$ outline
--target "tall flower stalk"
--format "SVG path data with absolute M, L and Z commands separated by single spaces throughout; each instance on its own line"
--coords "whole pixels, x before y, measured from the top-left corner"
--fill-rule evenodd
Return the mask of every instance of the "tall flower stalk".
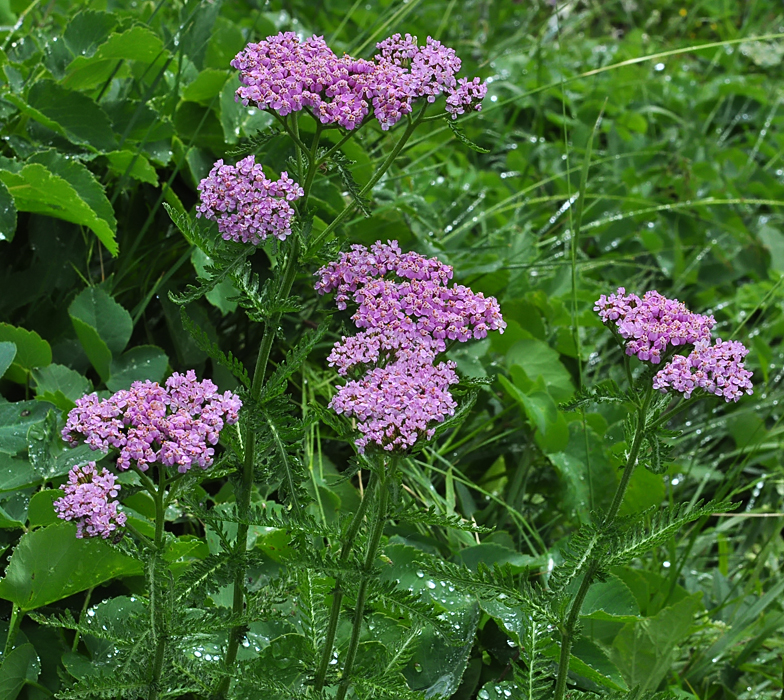
M 657 430 L 698 397 L 716 395 L 727 401 L 738 401 L 744 393 L 752 394 L 751 374 L 742 363 L 748 351 L 740 342 L 717 340 L 711 345 L 711 331 L 715 323 L 715 318 L 691 312 L 681 301 L 667 298 L 655 291 L 648 292 L 641 298 L 620 287 L 614 295 L 601 295 L 594 307 L 600 318 L 610 329 L 623 350 L 626 373 L 630 383 L 629 396 L 633 397 L 635 416 L 624 468 L 610 507 L 602 518 L 598 528 L 600 534 L 610 533 L 620 509 L 631 478 L 638 465 L 653 466 L 643 454 L 646 444 L 658 443 Z M 569 604 L 567 616 L 561 627 L 561 644 L 554 700 L 563 700 L 565 696 L 572 648 L 576 637 L 581 609 L 590 588 L 603 565 L 602 554 L 587 558 L 579 588 Z M 683 396 L 680 402 L 669 408 L 653 401 L 655 389 L 665 394 L 672 390 Z M 631 356 L 651 365 L 635 381 L 629 361 Z M 687 354 L 677 354 L 680 349 L 688 350 Z M 660 365 L 661 369 L 654 373 L 652 369 Z

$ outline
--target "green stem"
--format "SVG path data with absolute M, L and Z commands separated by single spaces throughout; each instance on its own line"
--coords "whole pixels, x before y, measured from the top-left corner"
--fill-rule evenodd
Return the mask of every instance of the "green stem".
M 376 513 L 371 527 L 371 531 L 363 567 L 363 575 L 358 592 L 355 607 L 352 631 L 340 682 L 335 700 L 344 700 L 350 685 L 350 678 L 358 647 L 362 629 L 364 609 L 366 601 L 369 578 L 373 570 L 386 520 L 389 489 L 388 482 L 395 466 L 394 460 L 389 466 L 388 471 L 384 468 L 388 465 L 381 465 L 382 471 L 377 489 L 378 493 L 378 499 Z
M 150 591 L 150 611 L 152 634 L 155 648 L 150 686 L 147 700 L 158 700 L 160 689 L 160 683 L 164 664 L 167 638 L 165 612 L 159 599 L 161 595 L 158 589 L 156 572 L 159 564 L 162 560 L 163 550 L 165 510 L 164 501 L 166 478 L 165 468 L 159 465 L 159 486 L 154 496 L 156 512 L 154 545 L 155 551 L 151 553 L 148 565 L 148 571 Z
M 415 119 L 410 120 L 403 134 L 390 153 L 376 172 L 367 183 L 360 191 L 358 197 L 362 197 L 371 190 L 389 168 L 397 157 L 407 141 L 421 122 L 428 104 L 429 103 L 425 103 Z M 352 200 L 313 241 L 311 245 L 311 250 L 317 250 L 320 245 L 327 237 L 346 217 L 354 208 L 355 204 Z
M 10 617 L 8 632 L 3 654 L 3 659 L 6 659 L 13 648 L 14 643 L 20 628 L 21 623 L 25 613 L 21 611 L 18 605 L 14 604 L 12 607 L 11 619 Z
M 563 629 L 558 671 L 554 700 L 563 700 L 566 689 L 571 651 L 582 605 L 595 576 L 601 565 L 601 559 L 594 557 L 589 563 L 579 589 L 572 603 L 566 623 Z M 602 529 L 606 530 L 616 518 L 632 475 L 637 464 L 639 454 L 646 428 L 646 420 L 652 394 L 652 384 L 645 389 L 643 401 L 638 410 L 638 420 L 633 441 L 622 476 L 617 488 L 611 505 L 602 521 Z
M 244 554 L 247 549 L 255 457 L 256 437 L 254 430 L 248 429 L 245 438 L 245 455 L 241 483 L 237 493 L 238 514 L 241 521 L 238 525 L 236 541 L 236 549 Z M 263 388 L 267 365 L 281 316 L 279 312 L 271 317 L 265 326 L 256 361 L 250 393 L 252 399 L 257 400 Z M 228 692 L 231 680 L 231 674 L 244 630 L 244 625 L 236 625 L 230 632 L 225 661 L 227 674 L 216 688 L 216 696 L 223 699 Z M 288 296 L 295 281 L 300 250 L 300 239 L 296 236 L 291 236 L 291 245 L 277 296 L 278 301 Z M 315 157 L 322 128 L 318 126 L 312 145 L 308 152 L 308 170 L 305 178 L 304 193 L 302 208 L 306 210 L 309 193 L 317 166 Z M 234 579 L 232 610 L 235 615 L 242 615 L 245 604 L 245 566 L 241 564 Z M 293 509 L 296 514 L 300 514 L 301 508 L 295 490 L 292 489 L 290 495 Z M 297 152 L 300 166 L 301 151 L 298 145 Z
M 333 146 L 327 150 L 319 160 L 319 164 L 323 163 L 333 154 L 342 148 L 343 145 L 357 134 L 370 120 L 366 118 L 356 129 L 349 131 Z
M 333 599 L 327 631 L 321 658 L 314 681 L 316 693 L 320 692 L 323 688 L 328 667 L 331 659 L 334 642 L 340 615 L 343 593 L 341 580 L 337 578 L 333 595 Z M 355 513 L 343 538 L 343 544 L 339 560 L 341 565 L 346 562 L 351 551 L 353 542 L 358 532 L 363 520 L 377 480 L 376 474 L 371 474 L 371 478 L 360 505 Z

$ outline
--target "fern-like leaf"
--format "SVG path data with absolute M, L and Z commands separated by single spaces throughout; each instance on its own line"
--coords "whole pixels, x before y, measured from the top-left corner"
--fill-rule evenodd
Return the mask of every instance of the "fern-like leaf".
M 353 200 L 355 204 L 365 217 L 370 217 L 371 213 L 369 201 L 360 194 L 361 189 L 354 178 L 350 168 L 356 162 L 346 157 L 344 154 L 338 151 L 330 157 L 330 164 L 338 173 L 341 179 L 342 184 Z
M 629 396 L 612 380 L 607 380 L 591 388 L 584 388 L 580 390 L 568 401 L 560 404 L 560 409 L 564 411 L 572 411 L 592 405 L 606 403 L 622 403 L 629 400 Z
M 703 505 L 700 501 L 693 508 L 686 503 L 654 513 L 652 509 L 639 516 L 636 523 L 624 531 L 613 533 L 609 538 L 609 551 L 606 563 L 607 567 L 627 562 L 648 552 L 652 549 L 665 543 L 685 525 L 715 512 L 722 512 L 736 508 L 738 504 L 722 501 L 711 501 Z M 646 526 L 644 520 L 653 513 L 650 526 Z
M 247 388 L 251 386 L 250 378 L 246 369 L 240 360 L 235 357 L 231 352 L 225 353 L 221 351 L 217 344 L 212 342 L 206 332 L 201 329 L 187 314 L 184 308 L 181 308 L 181 318 L 183 326 L 191 336 L 202 351 L 208 354 L 211 358 L 225 367 Z
M 454 135 L 462 144 L 479 153 L 488 153 L 491 151 L 482 147 L 481 147 L 469 139 L 463 132 L 456 122 L 449 117 L 444 117 L 444 120 Z
M 410 524 L 422 524 L 435 527 L 461 530 L 473 533 L 489 533 L 493 530 L 475 524 L 462 518 L 457 514 L 445 514 L 438 512 L 434 505 L 424 510 L 414 502 L 410 502 L 390 516 L 393 520 Z

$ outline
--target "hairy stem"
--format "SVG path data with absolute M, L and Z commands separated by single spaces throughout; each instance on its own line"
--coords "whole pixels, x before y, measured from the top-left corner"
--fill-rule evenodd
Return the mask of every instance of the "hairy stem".
M 415 119 L 410 121 L 401 137 L 387 157 L 365 186 L 360 191 L 358 195 L 361 198 L 371 190 L 389 168 L 397 157 L 405 144 L 422 121 L 428 103 L 425 103 Z M 319 246 L 327 237 L 346 217 L 354 209 L 355 203 L 351 201 L 314 240 L 311 247 L 312 250 L 317 250 Z
M 333 646 L 339 620 L 343 595 L 340 578 L 336 581 L 328 626 L 322 654 L 314 683 L 316 691 L 320 692 L 323 688 L 327 671 L 332 655 Z M 347 560 L 352 548 L 352 544 L 362 523 L 376 483 L 379 479 L 372 473 L 370 481 L 358 508 L 354 514 L 343 539 L 343 544 L 339 560 L 339 564 L 344 564 Z
M 356 656 L 362 629 L 364 609 L 366 601 L 369 578 L 373 570 L 386 520 L 389 489 L 389 479 L 395 467 L 394 457 L 387 471 L 387 465 L 381 465 L 382 470 L 377 488 L 378 497 L 376 511 L 372 524 L 363 567 L 363 575 L 358 592 L 355 607 L 352 631 L 339 685 L 335 700 L 344 700 L 349 689 L 351 673 Z
M 563 700 L 566 689 L 571 651 L 582 605 L 595 576 L 601 565 L 601 559 L 593 557 L 587 567 L 579 589 L 571 605 L 565 626 L 562 632 L 562 637 L 558 671 L 554 700 Z M 634 437 L 623 473 L 612 502 L 602 521 L 602 529 L 606 529 L 616 518 L 632 475 L 636 466 L 646 427 L 646 420 L 652 394 L 652 384 L 646 388 L 642 403 L 638 410 L 638 419 Z
M 150 616 L 153 642 L 155 646 L 151 678 L 148 696 L 148 700 L 156 700 L 159 696 L 161 679 L 165 657 L 167 637 L 165 614 L 160 600 L 162 596 L 158 586 L 157 567 L 163 560 L 163 548 L 165 509 L 164 502 L 166 478 L 164 466 L 159 466 L 159 485 L 154 497 L 156 511 L 155 526 L 154 549 L 148 561 L 148 570 L 150 597 Z

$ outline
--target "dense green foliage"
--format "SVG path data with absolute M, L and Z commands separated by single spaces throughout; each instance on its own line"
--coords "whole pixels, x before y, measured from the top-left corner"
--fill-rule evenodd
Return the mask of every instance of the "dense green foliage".
M 782 503 L 781 429 L 784 242 L 784 114 L 781 109 L 784 12 L 778 2 L 571 2 L 556 10 L 547 2 L 261 2 L 239 0 L 170 2 L 0 0 L 0 549 L 6 559 L 0 589 L 0 635 L 21 624 L 0 665 L 0 697 L 137 697 L 152 644 L 141 621 L 150 576 L 172 591 L 170 635 L 178 640 L 175 697 L 208 697 L 221 677 L 220 652 L 233 627 L 249 625 L 235 697 L 318 697 L 305 680 L 317 664 L 336 573 L 344 566 L 348 600 L 356 593 L 361 561 L 338 559 L 340 533 L 368 486 L 367 469 L 326 407 L 338 380 L 325 355 L 350 323 L 313 292 L 313 271 L 348 244 L 390 239 L 455 266 L 455 280 L 498 298 L 509 326 L 505 333 L 449 351 L 476 402 L 420 452 L 399 461 L 400 488 L 383 549 L 385 565 L 370 592 L 368 635 L 358 649 L 356 689 L 359 697 L 537 698 L 550 696 L 562 617 L 580 571 L 573 559 L 601 543 L 608 567 L 584 601 L 569 683 L 583 692 L 669 691 L 674 697 L 725 700 L 777 697 L 782 688 Z M 464 72 L 490 82 L 483 111 L 460 120 L 458 131 L 441 121 L 423 124 L 372 192 L 371 205 L 342 222 L 327 248 L 302 261 L 289 299 L 275 307 L 262 285 L 280 270 L 284 247 L 269 244 L 250 258 L 244 247 L 212 246 L 212 228 L 193 217 L 197 185 L 216 161 L 252 153 L 274 173 L 293 168 L 294 148 L 269 115 L 235 104 L 236 74 L 227 63 L 248 42 L 289 29 L 324 35 L 335 49 L 368 56 L 377 41 L 396 31 L 440 38 L 464 58 Z M 58 434 L 77 397 L 192 368 L 227 390 L 249 385 L 265 325 L 282 312 L 264 395 L 253 413 L 261 443 L 247 557 L 223 556 L 242 523 L 234 508 L 237 466 L 228 456 L 166 510 L 169 539 L 163 565 L 146 572 L 130 537 L 115 543 L 73 539 L 73 526 L 57 521 L 51 505 L 68 470 L 89 457 L 88 448 L 67 449 Z M 620 511 L 627 532 L 602 532 L 600 514 L 609 508 L 629 444 L 625 419 L 635 397 L 608 388 L 626 381 L 621 353 L 592 310 L 597 297 L 621 286 L 638 293 L 655 288 L 717 318 L 719 335 L 748 343 L 756 394 L 736 404 L 694 403 L 672 423 L 667 453 L 635 471 Z M 369 126 L 317 172 L 311 195 L 312 231 L 321 231 L 368 180 L 399 137 Z M 135 530 L 152 538 L 155 503 L 129 480 L 122 503 Z M 232 614 L 232 581 L 247 566 L 249 598 L 244 615 Z M 545 585 L 554 593 L 539 617 L 527 607 Z M 338 649 L 349 643 L 349 616 L 337 629 Z

